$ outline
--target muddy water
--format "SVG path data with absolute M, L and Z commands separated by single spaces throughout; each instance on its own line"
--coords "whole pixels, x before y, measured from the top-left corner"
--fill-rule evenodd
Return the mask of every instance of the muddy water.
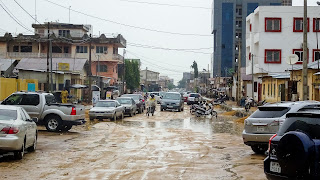
M 263 170 L 263 160 L 264 156 L 256 155 L 242 142 L 241 133 L 244 124 L 233 123 L 234 117 L 228 116 L 218 116 L 218 118 L 196 118 L 190 115 L 186 107 L 184 112 L 156 111 L 155 116 L 148 117 L 144 114 L 126 118 L 122 121 L 113 122 L 107 121 L 98 121 L 75 127 L 69 133 L 51 133 L 44 131 L 39 131 L 38 148 L 36 152 L 26 154 L 23 160 L 19 161 L 12 160 L 10 155 L 0 158 L 0 169 L 1 179 L 153 179 L 266 179 Z

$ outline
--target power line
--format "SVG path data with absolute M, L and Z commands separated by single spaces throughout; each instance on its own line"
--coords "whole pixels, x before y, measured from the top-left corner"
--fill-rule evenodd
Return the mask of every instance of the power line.
M 93 18 L 97 19 L 111 23 L 115 24 L 132 28 L 143 30 L 160 33 L 169 34 L 177 35 L 190 36 L 210 37 L 212 37 L 212 35 L 201 34 L 185 33 L 172 32 L 159 30 L 142 27 L 132 25 L 121 23 L 111 20 L 107 19 L 92 15 L 76 10 L 70 8 L 56 3 L 49 0 L 43 0 L 45 1 L 55 5 L 69 10 L 77 13 L 80 14 Z
M 5 4 L 4 6 L 2 5 L 4 3 L 1 1 L 2 4 L 1 3 L 0 5 L 5 12 L 18 24 L 23 28 L 30 32 L 34 32 L 33 31 L 27 28 L 17 19 L 15 19 L 13 13 L 12 16 L 9 12 L 8 13 L 9 9 L 7 10 L 4 8 Z
M 129 0 L 118 0 L 120 1 L 124 1 L 132 3 L 148 4 L 153 5 L 167 6 L 176 7 L 188 8 L 199 9 L 211 10 L 211 8 L 202 7 L 188 6 L 183 5 L 171 4 L 158 3 L 150 2 L 137 1 Z

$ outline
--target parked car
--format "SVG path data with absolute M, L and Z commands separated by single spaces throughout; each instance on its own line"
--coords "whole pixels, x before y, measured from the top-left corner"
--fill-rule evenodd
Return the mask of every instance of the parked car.
M 140 94 L 125 94 L 120 97 L 129 97 L 133 98 L 136 104 L 138 113 L 143 113 L 146 108 L 145 105 L 145 101 L 142 95 Z
M 4 105 L 13 105 L 23 107 L 26 111 L 32 118 L 34 117 L 38 118 L 38 124 L 45 125 L 48 131 L 67 131 L 71 129 L 73 125 L 80 125 L 85 123 L 85 109 L 83 105 L 67 104 L 56 103 L 54 95 L 50 93 L 28 92 L 17 92 L 12 94 L 4 100 L 1 104 Z
M 119 117 L 122 119 L 124 118 L 124 106 L 121 105 L 118 101 L 114 100 L 99 100 L 94 107 L 89 110 L 89 119 L 91 120 L 98 119 L 100 120 L 109 118 L 112 120 L 116 121 L 118 116 Z
M 186 93 L 185 91 L 183 95 L 184 101 L 185 102 L 189 101 L 188 100 L 189 94 L 192 92 L 188 91 Z
M 168 109 L 175 109 L 179 111 L 179 112 L 184 110 L 184 103 L 183 98 L 180 93 L 176 92 L 168 92 L 163 96 L 161 104 L 161 111 Z
M 315 101 L 299 101 L 297 102 L 282 102 L 270 104 L 267 104 L 263 106 L 259 106 L 257 110 L 247 118 L 244 122 L 244 129 L 242 134 L 243 140 L 246 145 L 250 146 L 255 153 L 263 153 L 267 150 L 270 137 L 277 133 L 281 125 L 285 121 L 285 117 L 287 113 L 293 113 L 308 107 L 314 106 L 319 107 L 320 103 Z
M 197 104 L 197 103 L 202 101 L 202 98 L 200 94 L 198 93 L 190 93 L 187 100 L 187 104 L 189 105 L 193 104 Z
M 37 134 L 38 136 L 36 121 L 37 123 L 37 118 L 32 118 L 28 114 L 23 108 L 14 106 L 8 106 L 0 105 L 0 154 L 10 152 L 14 152 L 15 159 L 22 159 L 24 155 L 26 148 L 30 152 L 35 151 L 37 143 Z
M 268 179 L 320 179 L 320 113 L 319 108 L 315 111 L 307 112 L 309 111 L 294 113 L 288 113 L 285 121 L 276 135 L 270 137 L 268 155 L 264 162 L 264 171 Z
M 136 103 L 135 102 L 133 98 L 129 97 L 120 97 L 115 100 L 118 101 L 123 107 L 124 105 L 124 113 L 125 115 L 129 115 L 131 117 L 135 115 L 136 115 L 137 109 Z

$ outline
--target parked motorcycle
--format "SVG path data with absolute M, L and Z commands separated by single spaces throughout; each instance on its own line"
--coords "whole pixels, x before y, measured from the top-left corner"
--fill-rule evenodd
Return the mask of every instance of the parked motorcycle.
M 210 104 L 203 107 L 200 107 L 200 105 L 197 109 L 196 107 L 195 114 L 198 117 L 204 116 L 211 115 L 211 117 L 216 117 L 217 119 L 217 112 L 214 110 L 213 109 L 212 104 Z
M 251 97 L 249 98 L 247 98 L 245 102 L 245 111 L 248 112 L 249 111 L 251 107 L 257 106 L 257 104 L 255 100 Z
M 222 96 L 218 98 L 215 100 L 214 101 L 215 103 L 220 104 L 226 104 L 226 102 L 225 102 L 228 98 L 227 94 L 226 96 L 225 94 L 224 96 Z

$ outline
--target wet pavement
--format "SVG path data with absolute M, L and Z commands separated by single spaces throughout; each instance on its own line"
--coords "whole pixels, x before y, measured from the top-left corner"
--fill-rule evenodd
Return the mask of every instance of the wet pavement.
M 25 154 L 23 160 L 15 161 L 10 154 L 0 158 L 0 169 L 1 179 L 142 179 L 229 179 L 265 179 L 263 168 L 263 160 L 266 156 L 254 154 L 248 146 L 244 145 L 241 136 L 244 124 L 235 122 L 236 118 L 218 110 L 218 118 L 203 117 L 197 118 L 190 114 L 186 105 L 184 112 L 174 112 L 168 111 L 160 112 L 158 108 L 154 116 L 148 117 L 144 114 L 139 114 L 133 117 L 127 117 L 123 120 L 115 122 L 106 121 L 94 121 L 82 126 L 76 126 L 66 133 L 52 133 L 45 131 L 44 127 L 39 127 L 39 135 L 37 152 Z

